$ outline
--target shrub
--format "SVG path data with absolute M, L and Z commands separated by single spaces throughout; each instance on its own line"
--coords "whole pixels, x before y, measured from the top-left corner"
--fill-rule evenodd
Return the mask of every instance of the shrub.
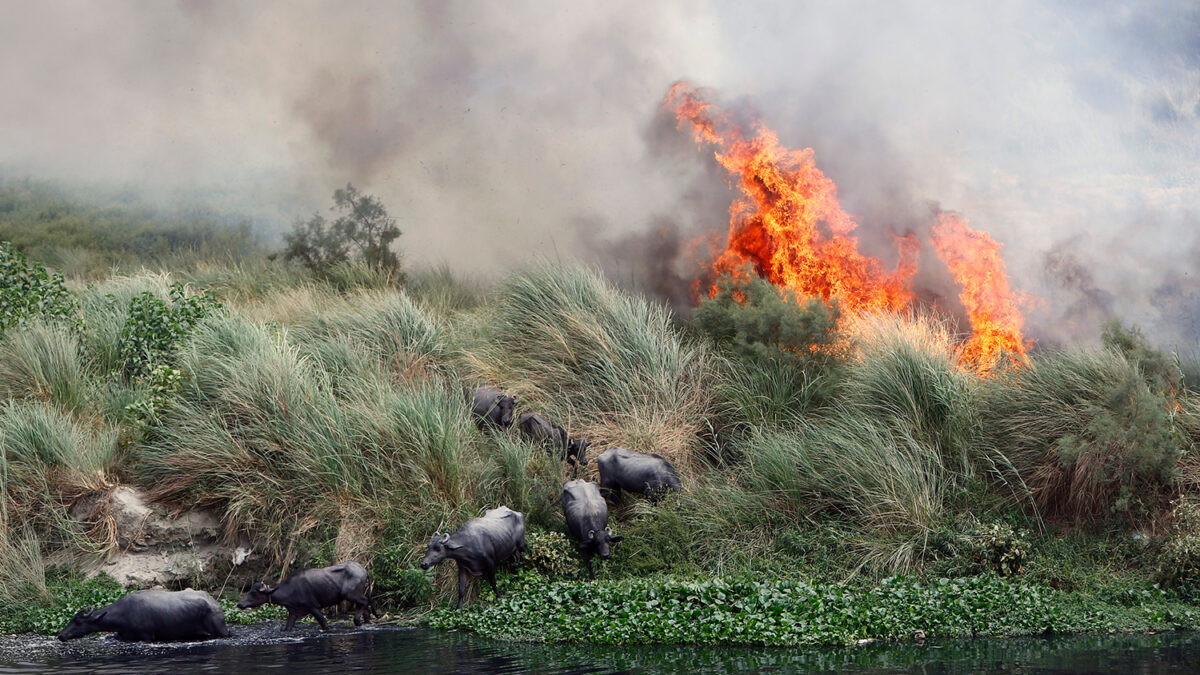
M 779 287 L 760 277 L 749 273 L 737 276 L 724 275 L 717 281 L 716 294 L 702 300 L 695 310 L 695 324 L 715 341 L 739 357 L 752 360 L 767 359 L 781 359 L 796 367 L 827 361 L 839 337 L 837 330 L 840 312 L 836 302 L 826 303 L 817 298 L 799 299 L 788 289 Z
M 1140 367 L 1112 348 L 1094 351 L 1050 352 L 1034 357 L 1031 367 L 1012 370 L 1005 376 L 986 383 L 981 408 L 990 445 L 1001 448 L 1043 512 L 1052 515 L 1066 515 L 1083 522 L 1118 517 L 1137 519 L 1161 511 L 1173 494 L 1178 462 L 1190 444 L 1168 393 L 1148 383 Z
M 60 321 L 78 330 L 77 304 L 74 297 L 66 288 L 62 272 L 50 274 L 42 264 L 29 260 L 9 242 L 0 242 L 0 334 L 12 327 L 36 318 L 48 321 Z
M 1160 555 L 1159 577 L 1164 585 L 1184 589 L 1192 593 L 1200 591 L 1200 504 L 1190 500 L 1179 500 L 1172 509 L 1173 525 L 1171 534 L 1163 545 Z
M 121 335 L 121 346 L 125 373 L 132 377 L 148 375 L 160 363 L 171 358 L 175 348 L 200 320 L 221 307 L 209 291 L 196 295 L 187 295 L 181 283 L 175 282 L 169 288 L 170 304 L 166 303 L 149 290 L 131 298 L 128 314 Z
M 527 531 L 526 536 L 526 542 L 528 549 L 522 556 L 522 562 L 546 577 L 553 578 L 572 576 L 578 571 L 578 566 L 573 559 L 570 550 L 572 546 L 565 535 L 557 532 L 549 532 Z

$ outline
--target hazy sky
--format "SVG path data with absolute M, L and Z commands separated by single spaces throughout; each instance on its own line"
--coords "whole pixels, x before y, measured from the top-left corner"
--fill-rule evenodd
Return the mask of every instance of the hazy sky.
M 709 156 L 655 115 L 662 94 L 679 78 L 710 89 L 727 105 L 755 110 L 788 146 L 815 148 L 818 163 L 837 183 L 845 207 L 861 221 L 865 246 L 887 227 L 921 229 L 933 203 L 958 211 L 1005 243 L 1015 284 L 1046 299 L 1038 329 L 1048 337 L 1086 333 L 1104 311 L 1118 311 L 1165 340 L 1195 342 L 1200 323 L 1200 241 L 1200 5 L 1194 2 L 727 2 L 488 3 L 484 2 L 37 2 L 6 2 L 0 31 L 0 171 L 201 195 L 219 208 L 244 211 L 268 231 L 329 205 L 332 189 L 349 181 L 380 198 L 399 219 L 409 260 L 495 271 L 538 257 L 584 255 L 579 228 L 602 227 L 607 238 L 638 232 L 665 218 L 688 232 L 727 226 L 728 195 Z

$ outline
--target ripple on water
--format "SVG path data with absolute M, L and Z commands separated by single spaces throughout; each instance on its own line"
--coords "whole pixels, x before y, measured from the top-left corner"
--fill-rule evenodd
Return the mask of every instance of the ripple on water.
M 295 632 L 283 633 L 281 623 L 231 627 L 232 639 L 185 643 L 122 643 L 110 637 L 93 636 L 64 644 L 46 636 L 16 636 L 0 638 L 0 673 L 124 673 L 139 672 L 198 673 L 267 671 L 293 673 L 424 673 L 441 674 L 524 673 L 554 674 L 599 673 L 754 673 L 835 672 L 877 673 L 986 671 L 992 673 L 1154 672 L 1191 674 L 1200 660 L 1200 635 L 1194 633 L 943 641 L 929 644 L 878 643 L 852 648 L 818 649 L 759 649 L 664 646 L 533 645 L 498 642 L 463 633 L 439 632 L 385 625 L 364 626 L 336 625 L 328 634 L 302 624 Z

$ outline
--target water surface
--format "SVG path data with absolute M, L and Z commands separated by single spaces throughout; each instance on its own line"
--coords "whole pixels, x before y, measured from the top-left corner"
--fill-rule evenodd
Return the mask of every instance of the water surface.
M 0 673 L 122 673 L 139 672 L 202 673 L 272 672 L 289 673 L 556 673 L 847 673 L 1116 673 L 1125 672 L 1200 673 L 1200 633 L 960 640 L 916 644 L 878 643 L 849 648 L 789 649 L 646 646 L 627 647 L 517 644 L 490 640 L 469 634 L 387 626 L 336 626 L 329 634 L 306 626 L 284 635 L 280 623 L 230 627 L 234 637 L 228 640 L 173 644 L 121 643 L 110 637 L 93 636 L 65 644 L 44 636 L 0 637 Z

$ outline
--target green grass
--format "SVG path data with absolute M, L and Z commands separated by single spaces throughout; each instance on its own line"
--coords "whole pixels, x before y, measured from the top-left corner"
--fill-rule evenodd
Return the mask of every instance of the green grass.
M 454 577 L 448 564 L 429 574 L 415 569 L 428 538 L 502 503 L 524 512 L 543 549 L 541 573 L 525 566 L 502 572 L 521 607 L 480 594 L 460 625 L 518 638 L 554 594 L 583 603 L 586 616 L 607 592 L 642 598 L 699 584 L 742 599 L 779 598 L 755 608 L 774 618 L 815 597 L 833 604 L 785 626 L 757 615 L 731 618 L 706 605 L 686 606 L 676 618 L 711 618 L 713 627 L 784 644 L 900 636 L 911 627 L 898 608 L 915 602 L 937 634 L 1189 625 L 1185 591 L 1155 589 L 1165 540 L 1192 535 L 1170 525 L 1170 499 L 1194 499 L 1200 486 L 1200 400 L 1162 376 L 1164 362 L 1130 337 L 1130 347 L 1034 353 L 1032 364 L 984 379 L 957 366 L 956 340 L 943 322 L 930 317 L 848 317 L 841 341 L 818 363 L 787 352 L 735 353 L 654 301 L 619 290 L 592 271 L 543 267 L 516 273 L 492 287 L 439 270 L 413 271 L 405 285 L 358 268 L 318 278 L 271 260 L 196 257 L 180 272 L 138 271 L 74 289 L 83 330 L 35 321 L 0 334 L 0 464 L 5 476 L 0 534 L 0 607 L 76 597 L 51 571 L 111 546 L 101 529 L 89 532 L 66 515 L 73 500 L 116 483 L 138 484 L 168 508 L 213 508 L 228 537 L 250 535 L 278 566 L 355 558 L 369 564 L 386 608 L 424 611 L 454 598 Z M 518 412 L 536 409 L 592 443 L 592 458 L 612 444 L 665 455 L 681 469 L 684 489 L 654 505 L 635 497 L 611 514 L 610 525 L 626 538 L 597 570 L 601 585 L 587 587 L 575 545 L 565 541 L 559 496 L 569 473 L 561 461 L 512 430 L 480 433 L 469 416 L 468 391 L 486 381 L 518 396 Z M 164 300 L 177 280 L 193 294 L 211 290 L 226 308 L 201 320 L 157 357 L 180 372 L 178 390 L 124 374 L 123 338 L 132 299 L 147 291 Z M 1022 530 L 1032 543 L 1016 580 L 938 579 L 979 573 L 963 542 L 1000 523 Z M 980 605 L 986 593 L 1027 608 L 1037 627 L 998 615 L 983 629 L 941 602 L 961 602 L 987 618 L 1003 608 Z M 646 615 L 604 640 L 673 640 L 682 635 Z M 574 619 L 552 612 L 552 629 L 567 638 Z M 499 612 L 511 609 L 519 618 L 511 634 L 502 633 Z M 694 639 L 718 643 L 730 636 L 714 631 Z M 131 414 L 152 402 L 154 416 Z

